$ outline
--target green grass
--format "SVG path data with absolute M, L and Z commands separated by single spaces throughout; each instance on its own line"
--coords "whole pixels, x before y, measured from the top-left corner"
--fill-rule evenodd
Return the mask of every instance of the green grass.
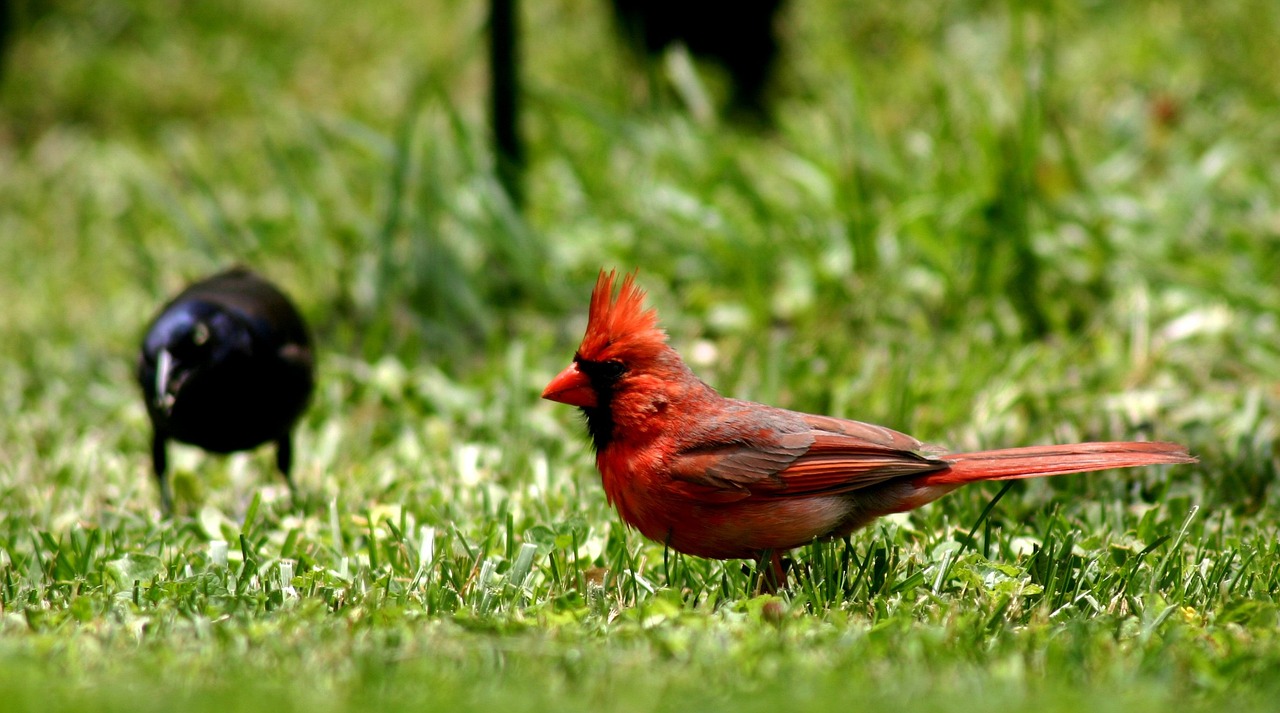
M 483 7 L 473 3 L 192 3 L 66 0 L 50 8 L 29 0 L 0 88 L 0 675 L 6 710 L 780 710 L 1116 710 L 1270 709 L 1280 692 L 1280 566 L 1275 449 L 1280 430 L 1280 149 L 1275 3 L 793 2 L 773 132 L 694 120 L 673 95 L 645 101 L 641 76 L 614 47 L 601 2 L 525 3 L 530 164 L 527 213 L 517 214 L 496 187 L 484 129 Z M 922 510 L 795 552 L 795 585 L 778 599 L 754 596 L 750 568 L 675 555 L 625 529 L 606 505 L 579 417 L 537 394 L 572 354 L 598 268 L 634 269 L 694 370 L 726 394 L 889 425 L 959 450 L 1083 439 L 1161 438 L 1189 444 L 1201 464 L 966 488 Z M 185 282 L 238 260 L 258 266 L 297 298 L 321 346 L 319 393 L 298 432 L 300 507 L 291 506 L 267 450 L 225 459 L 173 449 L 181 517 L 161 523 L 148 463 L 148 423 L 130 372 L 141 331 L 155 308 Z M 708 93 L 722 93 L 722 79 L 703 67 Z

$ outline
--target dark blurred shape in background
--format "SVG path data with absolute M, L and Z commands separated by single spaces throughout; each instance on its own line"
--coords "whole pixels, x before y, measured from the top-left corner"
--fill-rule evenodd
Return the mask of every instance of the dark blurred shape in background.
M 658 92 L 654 66 L 671 47 L 682 46 L 693 55 L 722 67 L 729 77 L 730 91 L 727 110 L 731 118 L 750 124 L 764 125 L 771 124 L 767 99 L 769 83 L 780 51 L 775 22 L 785 0 L 694 0 L 688 3 L 671 0 L 610 0 L 618 31 L 628 45 L 649 68 L 651 91 Z M 520 47 L 519 8 L 516 0 L 490 0 L 488 22 L 489 35 L 490 111 L 497 178 L 516 207 L 523 204 L 522 176 L 526 157 L 520 132 Z
M 489 21 L 490 27 L 491 117 L 494 136 L 496 172 L 499 180 L 512 202 L 518 206 L 523 202 L 521 176 L 524 166 L 524 150 L 519 131 L 519 66 L 520 48 L 517 0 L 491 0 Z
M 656 61 L 673 45 L 684 45 L 694 56 L 716 63 L 728 73 L 731 84 L 729 113 L 750 121 L 768 122 L 767 88 L 780 49 L 774 22 L 785 1 L 779 0 L 611 0 L 619 30 L 629 45 L 648 62 Z
M 0 80 L 3 80 L 7 50 L 14 23 L 13 10 L 11 6 L 11 0 L 0 0 Z

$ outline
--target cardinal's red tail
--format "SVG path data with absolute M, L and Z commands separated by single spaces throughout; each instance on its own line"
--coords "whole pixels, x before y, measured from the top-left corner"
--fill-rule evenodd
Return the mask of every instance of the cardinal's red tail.
M 950 468 L 921 476 L 912 481 L 920 485 L 955 485 L 978 481 L 1030 478 L 1146 465 L 1192 463 L 1197 462 L 1182 445 L 1163 442 L 1101 442 L 1016 448 L 945 455 L 944 459 L 952 463 Z

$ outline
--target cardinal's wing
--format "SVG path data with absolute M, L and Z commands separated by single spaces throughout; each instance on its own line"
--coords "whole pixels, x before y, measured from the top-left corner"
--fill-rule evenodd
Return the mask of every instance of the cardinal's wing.
M 666 464 L 668 471 L 689 497 L 708 502 L 730 502 L 752 497 L 798 497 L 854 491 L 897 478 L 948 469 L 950 463 L 921 455 L 932 449 L 908 435 L 872 424 L 775 409 L 742 402 L 733 402 L 723 417 L 681 439 L 687 445 L 677 450 Z

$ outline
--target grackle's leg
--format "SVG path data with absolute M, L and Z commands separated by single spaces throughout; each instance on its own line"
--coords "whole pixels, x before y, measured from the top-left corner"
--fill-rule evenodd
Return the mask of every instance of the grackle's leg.
M 297 503 L 297 489 L 291 474 L 293 455 L 292 433 L 287 433 L 276 441 L 276 463 L 278 468 L 284 476 L 292 498 Z
M 152 452 L 153 469 L 159 488 L 161 504 L 162 516 L 169 519 L 173 513 L 173 497 L 170 483 L 167 474 L 167 439 L 165 435 L 157 430 L 153 435 Z

